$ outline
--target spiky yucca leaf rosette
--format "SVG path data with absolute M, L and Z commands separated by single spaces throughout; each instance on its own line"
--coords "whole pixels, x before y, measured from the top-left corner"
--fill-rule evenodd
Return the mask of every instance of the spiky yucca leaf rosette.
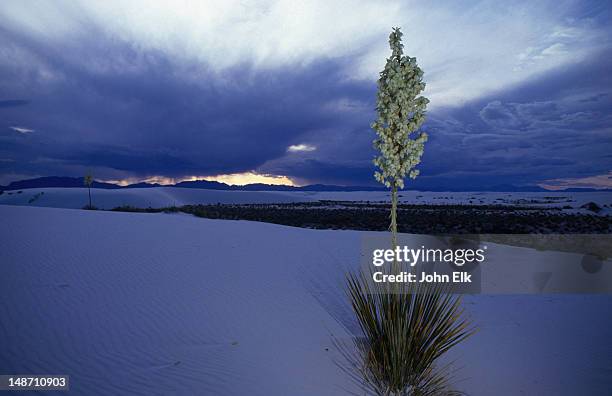
M 348 292 L 353 309 L 363 337 L 355 338 L 353 348 L 343 348 L 342 350 L 355 380 L 377 395 L 451 395 L 459 394 L 450 388 L 449 377 L 450 373 L 445 366 L 436 366 L 436 360 L 451 348 L 469 336 L 473 331 L 468 321 L 464 319 L 460 298 L 447 292 L 441 284 L 374 283 L 370 274 L 363 272 L 356 275 L 352 274 L 348 276 Z

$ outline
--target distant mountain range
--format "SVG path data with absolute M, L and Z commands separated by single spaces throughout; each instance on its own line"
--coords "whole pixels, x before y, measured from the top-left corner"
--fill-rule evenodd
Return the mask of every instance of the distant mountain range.
M 185 181 L 172 185 L 162 185 L 155 183 L 138 183 L 125 186 L 104 182 L 94 181 L 91 187 L 105 189 L 119 189 L 165 187 L 193 188 L 200 189 L 246 191 L 328 191 L 333 192 L 370 191 L 388 191 L 382 187 L 360 186 L 346 186 L 315 184 L 297 187 L 281 185 L 272 185 L 259 183 L 243 185 L 230 185 L 214 181 L 198 180 L 196 181 Z M 0 190 L 18 190 L 34 188 L 67 188 L 84 187 L 84 181 L 82 177 L 68 177 L 50 176 L 12 182 L 7 186 L 0 186 Z M 498 185 L 481 190 L 449 188 L 439 188 L 427 189 L 421 191 L 446 191 L 450 192 L 471 191 L 510 192 L 551 192 L 537 186 Z M 599 191 L 612 192 L 610 189 L 600 190 L 589 188 L 568 188 L 562 192 L 588 192 Z
M 214 181 L 198 180 L 196 181 L 185 181 L 172 185 L 162 185 L 155 183 L 144 183 L 144 182 L 123 186 L 117 184 L 95 181 L 92 184 L 92 188 L 111 189 L 146 188 L 159 187 L 174 187 L 219 190 L 254 191 L 383 191 L 385 188 L 376 187 L 342 186 L 317 184 L 298 187 L 281 185 L 272 185 L 259 183 L 237 186 Z M 50 176 L 12 182 L 7 186 L 0 186 L 0 190 L 18 190 L 36 188 L 66 188 L 85 187 L 84 178 L 80 177 L 68 177 Z

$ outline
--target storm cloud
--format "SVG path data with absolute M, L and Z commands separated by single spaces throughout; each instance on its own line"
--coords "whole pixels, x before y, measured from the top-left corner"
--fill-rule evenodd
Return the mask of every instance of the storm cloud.
M 373 132 L 368 127 L 375 117 L 376 77 L 387 55 L 386 35 L 392 25 L 406 26 L 407 51 L 418 58 L 425 71 L 432 105 L 424 128 L 430 136 L 415 188 L 483 188 L 500 184 L 533 185 L 550 180 L 566 180 L 605 175 L 612 169 L 612 84 L 610 77 L 612 48 L 607 39 L 610 30 L 604 22 L 609 10 L 594 3 L 564 3 L 552 11 L 538 4 L 526 18 L 542 22 L 537 29 L 507 20 L 505 13 L 514 10 L 483 8 L 477 2 L 468 7 L 475 18 L 468 24 L 467 13 L 451 3 L 432 9 L 423 36 L 463 37 L 464 57 L 457 57 L 457 50 L 410 35 L 414 16 L 399 3 L 381 7 L 368 4 L 366 11 L 382 17 L 368 29 L 366 15 L 355 6 L 330 7 L 315 4 L 305 10 L 284 9 L 277 2 L 257 10 L 231 9 L 244 12 L 244 20 L 223 23 L 213 20 L 210 27 L 180 25 L 170 32 L 167 25 L 178 21 L 172 7 L 151 7 L 150 19 L 129 19 L 127 10 L 69 2 L 46 6 L 35 15 L 15 1 L 0 5 L 0 53 L 0 182 L 37 175 L 79 175 L 92 170 L 100 179 L 145 179 L 154 175 L 175 178 L 251 172 L 288 176 L 298 183 L 373 184 Z M 488 30 L 504 37 L 523 29 L 512 41 L 486 41 L 481 35 Z M 283 36 L 274 23 L 295 21 L 301 11 L 306 16 Z M 436 25 L 454 16 L 457 26 L 441 34 Z M 346 32 L 322 24 L 343 16 L 338 23 Z M 193 12 L 211 18 L 220 10 L 206 9 Z M 156 28 L 148 25 L 165 19 L 170 21 Z M 499 59 L 498 51 L 507 51 L 508 59 Z

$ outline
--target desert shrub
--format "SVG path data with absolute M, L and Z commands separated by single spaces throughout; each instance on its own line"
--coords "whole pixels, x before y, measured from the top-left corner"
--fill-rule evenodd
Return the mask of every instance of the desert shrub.
M 591 211 L 595 213 L 599 213 L 602 209 L 599 205 L 594 202 L 588 202 L 580 207 L 580 208 L 585 209 Z
M 150 208 L 152 207 L 144 208 L 140 208 L 129 205 L 123 205 L 111 209 L 111 211 L 123 212 L 140 213 L 158 213 L 166 211 L 167 208 Z
M 352 307 L 356 315 L 362 336 L 353 338 L 353 346 L 348 346 L 337 343 L 347 363 L 343 366 L 357 384 L 365 385 L 366 391 L 379 395 L 458 395 L 450 385 L 448 368 L 437 366 L 437 359 L 451 348 L 471 335 L 474 331 L 467 320 L 462 319 L 461 299 L 446 292 L 443 286 L 394 284 L 394 285 L 372 283 L 366 274 L 362 273 L 357 275 L 348 275 L 348 289 Z
M 31 204 L 33 203 L 41 197 L 44 193 L 45 192 L 40 192 L 36 194 L 29 199 L 28 203 Z

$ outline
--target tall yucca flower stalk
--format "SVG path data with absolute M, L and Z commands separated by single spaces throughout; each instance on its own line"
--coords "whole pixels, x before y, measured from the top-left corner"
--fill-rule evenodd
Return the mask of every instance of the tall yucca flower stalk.
M 379 395 L 417 396 L 457 394 L 450 390 L 443 368 L 436 367 L 436 360 L 447 351 L 472 333 L 469 323 L 463 319 L 459 297 L 446 293 L 442 286 L 417 285 L 401 283 L 373 283 L 371 270 L 348 275 L 348 295 L 363 337 L 355 338 L 353 348 L 340 348 L 350 365 L 353 378 L 372 392 Z M 397 190 L 404 187 L 404 176 L 414 178 L 419 174 L 415 168 L 420 162 L 427 136 L 418 130 L 424 121 L 428 100 L 420 95 L 426 85 L 422 80 L 423 74 L 415 59 L 403 55 L 402 34 L 399 28 L 394 28 L 389 38 L 392 53 L 380 75 L 378 83 L 377 109 L 378 117 L 372 126 L 378 135 L 374 144 L 381 154 L 373 161 L 379 169 L 375 174 L 376 179 L 392 190 L 392 201 L 390 229 L 392 234 L 392 248 L 397 247 Z M 400 273 L 399 263 L 394 260 L 391 273 Z
M 377 109 L 378 117 L 371 127 L 377 132 L 377 137 L 374 141 L 374 146 L 381 154 L 375 158 L 374 163 L 379 169 L 375 174 L 375 178 L 391 190 L 391 198 L 392 202 L 390 227 L 392 234 L 392 245 L 397 246 L 397 212 L 398 190 L 404 188 L 404 179 L 407 175 L 411 178 L 416 178 L 419 172 L 415 167 L 420 163 L 427 137 L 426 133 L 418 131 L 425 120 L 425 115 L 428 99 L 420 95 L 425 88 L 425 84 L 422 79 L 423 73 L 417 64 L 416 58 L 407 57 L 403 53 L 402 34 L 399 28 L 394 28 L 389 38 L 389 42 L 392 52 L 378 80 Z

